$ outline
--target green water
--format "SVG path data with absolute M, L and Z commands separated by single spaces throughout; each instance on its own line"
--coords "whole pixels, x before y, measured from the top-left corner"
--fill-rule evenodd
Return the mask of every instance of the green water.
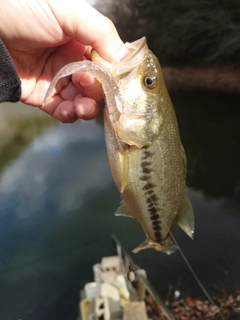
M 110 235 L 114 232 L 129 251 L 144 240 L 144 234 L 139 225 L 132 219 L 113 217 L 120 200 L 119 194 L 112 181 L 106 156 L 101 115 L 98 121 L 79 122 L 69 125 L 53 122 L 39 112 L 32 113 L 30 108 L 18 106 L 27 112 L 20 117 L 16 117 L 13 133 L 8 137 L 7 143 L 2 140 L 0 178 L 0 320 L 76 319 L 78 314 L 78 303 L 79 291 L 86 282 L 93 280 L 92 265 L 100 261 L 102 256 L 115 254 Z M 196 219 L 195 241 L 190 240 L 177 226 L 173 226 L 174 235 L 196 273 L 211 294 L 221 294 L 222 287 L 234 293 L 239 283 L 240 257 L 240 235 L 239 231 L 240 219 L 239 207 L 240 181 L 240 113 L 239 106 L 240 96 L 197 92 L 173 94 L 172 98 L 178 118 L 182 139 L 188 159 L 188 188 Z M 201 298 L 205 298 L 178 251 L 170 256 L 149 250 L 133 256 L 136 262 L 147 271 L 149 278 L 160 293 L 166 295 L 170 287 L 177 289 L 183 294 L 191 294 Z

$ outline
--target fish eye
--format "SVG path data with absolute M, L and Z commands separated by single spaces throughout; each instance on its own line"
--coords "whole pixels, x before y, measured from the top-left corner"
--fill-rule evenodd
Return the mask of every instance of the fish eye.
M 152 89 L 156 87 L 157 81 L 156 76 L 145 76 L 144 80 L 144 84 L 147 88 Z

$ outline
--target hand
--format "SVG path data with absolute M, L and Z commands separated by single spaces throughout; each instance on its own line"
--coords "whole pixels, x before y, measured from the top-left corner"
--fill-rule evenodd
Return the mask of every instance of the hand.
M 112 22 L 93 8 L 83 0 L 0 0 L 0 34 L 14 61 L 17 71 L 22 83 L 22 92 L 21 101 L 30 105 L 41 107 L 45 95 L 49 85 L 54 76 L 60 68 L 71 62 L 82 60 L 84 57 L 90 59 L 90 54 L 92 47 L 104 58 L 111 62 L 119 62 L 127 52 Z M 100 84 L 91 76 L 87 73 L 72 75 L 72 81 L 66 78 L 58 83 L 56 90 L 56 95 L 41 109 L 63 122 L 73 122 L 79 117 L 85 119 L 90 119 L 95 117 L 98 111 L 98 103 L 102 98 L 102 92 Z

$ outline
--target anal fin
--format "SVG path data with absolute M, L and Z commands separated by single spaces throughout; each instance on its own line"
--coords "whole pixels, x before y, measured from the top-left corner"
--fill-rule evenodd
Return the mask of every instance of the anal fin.
M 194 216 L 192 206 L 189 200 L 186 188 L 185 188 L 181 203 L 176 217 L 175 220 L 177 223 L 188 236 L 193 239 L 194 233 Z
M 132 218 L 134 218 L 134 217 L 127 209 L 123 200 L 120 205 L 115 214 L 115 216 L 124 216 Z

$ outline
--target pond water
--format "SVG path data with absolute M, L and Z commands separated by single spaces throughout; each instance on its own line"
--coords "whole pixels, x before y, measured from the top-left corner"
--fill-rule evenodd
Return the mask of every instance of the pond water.
M 69 125 L 54 122 L 37 111 L 32 114 L 31 108 L 20 105 L 14 106 L 0 105 L 7 112 L 8 107 L 12 114 L 18 114 L 20 108 L 26 112 L 14 122 L 16 130 L 1 149 L 0 196 L 1 201 L 0 212 L 0 310 L 1 320 L 76 319 L 78 315 L 78 305 L 79 291 L 85 283 L 92 280 L 92 265 L 100 261 L 102 256 L 114 254 L 111 238 L 111 234 L 115 234 L 129 251 L 144 240 L 144 234 L 137 222 L 127 218 L 113 217 L 120 200 L 119 194 L 112 180 L 106 155 L 101 114 L 97 120 L 86 122 L 82 121 Z M 177 226 L 173 226 L 173 233 L 192 267 L 210 294 L 221 295 L 223 288 L 234 294 L 239 283 L 240 257 L 239 209 L 240 179 L 240 125 L 239 96 L 214 93 L 193 92 L 172 94 L 172 98 L 178 118 L 181 135 L 188 159 L 188 191 L 194 209 L 196 222 L 195 241 L 190 240 Z M 191 274 L 180 253 L 176 252 L 170 256 L 151 250 L 147 250 L 133 256 L 134 260 L 147 271 L 148 277 L 158 291 L 165 297 L 170 288 L 201 298 L 205 298 L 196 281 Z M 10 157 L 9 150 L 13 153 Z

